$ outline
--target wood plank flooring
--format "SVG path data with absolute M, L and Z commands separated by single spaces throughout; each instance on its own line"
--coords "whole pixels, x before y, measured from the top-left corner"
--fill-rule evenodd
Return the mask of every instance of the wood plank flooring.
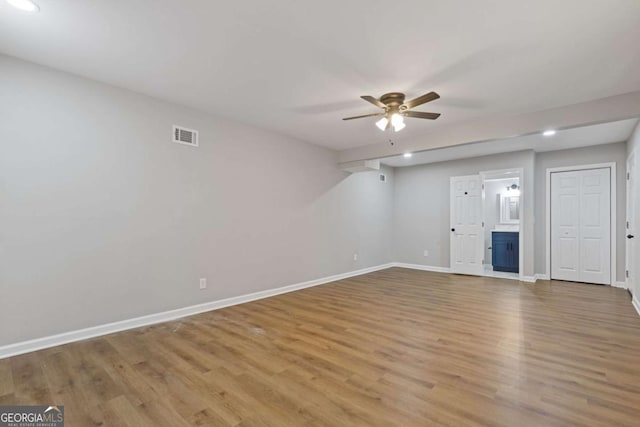
M 526 284 L 510 280 L 461 276 L 395 268 L 171 322 L 53 348 L 0 361 L 0 404 L 64 404 L 67 426 L 425 426 L 640 426 L 640 318 L 631 306 L 627 291 L 609 287 L 561 282 Z

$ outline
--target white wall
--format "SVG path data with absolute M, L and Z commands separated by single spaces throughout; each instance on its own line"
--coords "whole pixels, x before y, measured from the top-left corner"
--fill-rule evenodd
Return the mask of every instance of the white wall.
M 389 262 L 392 218 L 393 170 L 386 170 L 390 182 L 380 184 L 377 173 L 347 174 L 338 170 L 335 152 L 123 90 L 0 55 L 0 346 L 20 341 L 281 286 Z M 200 130 L 201 145 L 198 149 L 169 142 L 173 123 Z M 208 277 L 208 289 L 201 292 L 198 288 L 199 277 Z M 357 262 L 353 262 L 353 252 L 360 254 Z
M 524 255 L 524 275 L 530 276 L 534 275 L 533 195 L 535 190 L 533 177 L 534 167 L 534 151 L 529 151 L 511 153 L 408 167 L 396 169 L 395 176 L 394 202 L 393 255 L 394 261 L 440 267 L 450 267 L 450 254 L 449 181 L 450 177 L 474 174 L 485 171 L 513 168 L 522 168 L 524 172 L 522 187 L 522 207 L 524 214 L 524 233 L 525 238 Z M 429 251 L 429 257 L 423 257 L 424 249 Z
M 618 281 L 624 281 L 625 249 L 624 237 L 625 233 L 624 226 L 626 218 L 626 184 L 625 180 L 627 148 L 625 142 L 619 143 L 540 153 L 536 155 L 535 171 L 536 187 L 540 190 L 536 193 L 535 206 L 535 213 L 536 219 L 535 230 L 536 236 L 541 236 L 536 241 L 536 273 L 546 273 L 546 172 L 547 168 L 615 162 L 617 171 L 616 183 L 617 189 L 617 230 L 616 239 L 617 263 L 616 272 Z

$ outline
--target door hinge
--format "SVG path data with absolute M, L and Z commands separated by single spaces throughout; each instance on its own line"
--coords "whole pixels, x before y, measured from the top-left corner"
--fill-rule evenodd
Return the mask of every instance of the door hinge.
M 626 224 L 626 228 L 629 229 L 629 221 L 627 221 Z
M 630 172 L 627 172 L 626 175 L 626 179 L 629 180 L 630 180 Z
M 482 227 L 485 227 L 485 224 L 483 220 L 482 225 Z
M 627 270 L 626 269 L 625 274 L 626 278 L 629 278 L 629 271 Z
M 482 189 L 483 191 L 485 189 L 485 185 L 483 183 L 481 187 Z

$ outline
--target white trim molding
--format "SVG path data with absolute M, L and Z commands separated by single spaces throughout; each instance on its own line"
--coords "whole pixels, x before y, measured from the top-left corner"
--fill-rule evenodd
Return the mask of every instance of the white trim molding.
M 632 299 L 632 304 L 636 310 L 638 314 L 639 316 L 640 314 L 640 302 L 637 297 L 637 296 L 634 295 Z
M 609 162 L 605 163 L 562 167 L 546 168 L 546 192 L 545 196 L 546 206 L 546 233 L 545 237 L 546 249 L 545 260 L 546 258 L 546 275 L 550 278 L 551 270 L 551 174 L 555 172 L 580 171 L 581 170 L 609 168 L 611 172 L 610 183 L 610 226 L 611 230 L 610 235 L 611 257 L 610 266 L 611 272 L 610 283 L 613 287 L 617 280 L 617 175 L 616 162 Z
M 426 271 L 435 272 L 446 273 L 450 273 L 450 267 L 426 266 L 428 265 L 414 264 L 397 262 L 393 262 L 391 266 L 396 267 L 411 269 Z
M 627 285 L 625 281 L 617 281 L 613 283 L 612 284 L 611 286 L 624 289 L 628 289 Z
M 403 268 L 426 271 L 444 273 L 454 274 L 456 273 L 451 273 L 450 268 L 446 267 L 432 266 L 417 264 L 403 263 L 399 262 L 395 262 L 391 265 L 395 267 Z M 496 277 L 488 275 L 478 275 L 477 277 L 485 277 L 510 280 L 516 280 L 522 282 L 536 283 L 537 276 L 527 276 L 521 275 L 516 278 L 506 277 Z
M 543 273 L 545 274 L 541 274 L 539 273 L 535 275 L 537 281 L 538 280 L 550 280 L 549 274 Z
M 0 359 L 87 339 L 145 326 L 174 320 L 193 315 L 278 295 L 328 283 L 393 267 L 395 263 L 388 263 L 380 265 L 348 272 L 277 288 L 200 304 L 115 322 L 30 340 L 7 345 L 0 347 Z

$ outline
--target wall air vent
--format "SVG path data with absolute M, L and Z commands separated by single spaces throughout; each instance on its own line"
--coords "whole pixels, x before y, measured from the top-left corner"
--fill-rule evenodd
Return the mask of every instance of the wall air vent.
M 173 130 L 172 140 L 177 143 L 192 146 L 197 147 L 199 146 L 198 131 L 190 129 L 185 128 L 180 126 L 174 125 Z

